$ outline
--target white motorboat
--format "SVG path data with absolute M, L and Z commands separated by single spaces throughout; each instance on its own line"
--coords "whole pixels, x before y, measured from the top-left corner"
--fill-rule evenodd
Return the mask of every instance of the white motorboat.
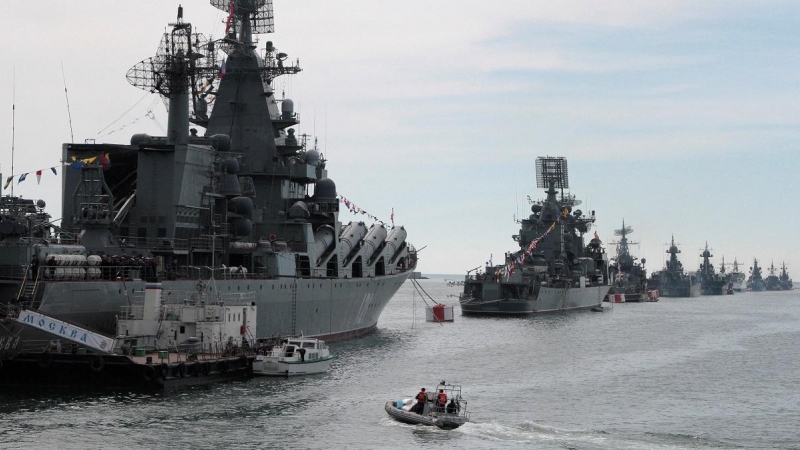
M 461 396 L 461 386 L 446 384 L 443 380 L 434 391 L 426 392 L 426 401 L 421 404 L 414 398 L 400 399 L 396 401 L 388 401 L 385 405 L 385 411 L 394 419 L 403 423 L 436 426 L 443 429 L 454 429 L 469 421 L 469 414 L 466 410 L 467 402 Z M 438 404 L 438 395 L 440 391 L 446 394 L 449 402 L 442 406 Z
M 328 370 L 334 357 L 330 352 L 324 341 L 318 339 L 301 337 L 285 339 L 279 344 L 274 346 L 263 354 L 258 354 L 253 364 L 253 375 L 276 376 L 291 376 L 323 373 Z

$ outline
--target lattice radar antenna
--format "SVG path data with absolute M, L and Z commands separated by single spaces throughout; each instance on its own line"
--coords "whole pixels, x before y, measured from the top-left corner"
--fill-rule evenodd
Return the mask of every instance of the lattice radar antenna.
M 233 18 L 229 32 L 235 32 L 241 29 L 243 20 L 246 16 L 249 20 L 251 32 L 257 34 L 274 32 L 274 18 L 272 0 L 210 0 L 211 5 L 232 15 Z
M 198 97 L 198 79 L 213 79 L 219 71 L 219 65 L 216 59 L 212 44 L 204 35 L 197 33 L 193 33 L 191 24 L 183 22 L 183 8 L 178 7 L 178 21 L 169 25 L 174 28 L 169 32 L 165 32 L 162 38 L 155 56 L 141 61 L 128 70 L 126 77 L 129 83 L 144 90 L 159 94 L 166 98 L 173 94 L 185 93 L 190 89 L 193 110 L 197 109 L 196 101 Z
M 536 161 L 536 179 L 538 188 L 549 188 L 552 183 L 556 189 L 569 189 L 567 160 L 563 157 L 538 157 Z
M 616 236 L 620 236 L 624 237 L 630 234 L 634 231 L 631 226 L 627 226 L 623 225 L 623 228 L 614 230 L 614 233 Z

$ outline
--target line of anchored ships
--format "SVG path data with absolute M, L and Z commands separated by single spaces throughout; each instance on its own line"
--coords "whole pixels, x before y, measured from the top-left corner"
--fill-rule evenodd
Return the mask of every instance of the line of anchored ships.
M 603 300 L 631 302 L 655 301 L 660 297 L 688 297 L 730 294 L 739 291 L 789 290 L 794 287 L 784 264 L 778 276 L 773 264 L 765 280 L 755 258 L 747 281 L 735 259 L 730 272 L 726 272 L 724 259 L 718 272 L 710 261 L 713 256 L 707 245 L 701 255 L 703 262 L 698 272 L 685 272 L 677 256 L 680 251 L 673 239 L 667 252 L 670 256 L 665 268 L 647 276 L 644 257 L 640 260 L 630 254 L 628 236 L 634 230 L 625 224 L 614 233 L 618 236 L 616 255 L 609 257 L 597 233 L 586 243 L 584 238 L 591 230 L 596 218 L 594 210 L 587 216 L 577 207 L 582 202 L 564 191 L 569 188 L 567 162 L 564 157 L 538 157 L 536 163 L 537 187 L 546 189 L 546 199 L 539 201 L 531 201 L 531 216 L 519 221 L 521 231 L 513 237 L 520 249 L 505 253 L 505 260 L 499 264 L 488 263 L 467 272 L 460 302 L 463 315 L 524 315 L 601 308 Z
M 740 271 L 738 261 L 734 259 L 731 271 L 727 273 L 724 257 L 719 272 L 715 271 L 714 267 L 710 260 L 713 256 L 708 248 L 708 244 L 700 255 L 703 259 L 700 270 L 694 273 L 684 272 L 682 265 L 677 256 L 680 251 L 675 244 L 674 237 L 667 252 L 670 256 L 666 266 L 662 271 L 654 272 L 647 281 L 648 288 L 659 289 L 661 295 L 677 297 L 693 297 L 701 295 L 716 295 L 731 294 L 744 291 L 768 291 L 793 290 L 793 284 L 784 262 L 779 273 L 772 262 L 770 266 L 769 274 L 765 279 L 762 275 L 762 270 L 755 257 L 749 271 L 750 275 L 746 278 L 744 273 Z

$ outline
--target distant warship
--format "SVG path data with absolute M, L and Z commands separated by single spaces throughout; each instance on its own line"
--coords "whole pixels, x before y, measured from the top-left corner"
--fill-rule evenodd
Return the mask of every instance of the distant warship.
M 735 257 L 732 267 L 732 271 L 728 274 L 730 275 L 731 285 L 732 289 L 736 292 L 742 292 L 747 289 L 746 282 L 746 275 L 740 271 L 737 259 Z M 724 266 L 724 260 L 723 262 L 723 268 Z
M 615 230 L 615 235 L 620 237 L 617 247 L 617 256 L 611 259 L 609 270 L 609 275 L 612 285 L 608 295 L 620 294 L 624 296 L 624 302 L 642 302 L 648 300 L 647 293 L 647 278 L 645 266 L 646 261 L 643 257 L 641 263 L 637 262 L 638 258 L 632 256 L 629 249 L 629 245 L 637 243 L 629 242 L 627 236 L 634 231 L 630 226 L 626 226 L 623 219 L 622 228 Z
M 649 280 L 648 287 L 658 289 L 661 296 L 670 297 L 696 297 L 701 295 L 701 286 L 700 281 L 696 274 L 684 273 L 682 263 L 678 260 L 677 255 L 680 251 L 674 241 L 674 235 L 667 253 L 671 255 L 665 268 L 658 272 L 653 273 Z
M 758 292 L 766 290 L 766 285 L 762 277 L 761 273 L 761 269 L 758 265 L 756 257 L 754 260 L 753 265 L 750 269 L 750 276 L 747 281 L 747 289 L 749 290 Z
M 724 261 L 720 273 L 716 273 L 713 265 L 709 259 L 713 256 L 708 248 L 707 242 L 705 248 L 701 255 L 703 259 L 700 269 L 699 274 L 701 282 L 701 289 L 702 295 L 722 295 L 732 293 L 732 289 L 730 285 L 730 277 L 724 273 Z
M 789 276 L 786 266 L 784 261 L 781 271 L 779 278 L 782 291 L 783 290 L 793 290 L 793 285 L 792 280 Z
M 776 268 L 774 266 L 774 262 L 771 262 L 769 269 L 769 274 L 765 280 L 765 287 L 767 291 L 774 291 L 781 290 L 781 283 L 779 278 L 776 272 Z
M 588 218 L 578 209 L 572 209 L 581 202 L 563 191 L 569 188 L 566 158 L 540 157 L 536 161 L 537 187 L 548 189 L 545 201 L 532 202 L 532 214 L 521 222 L 519 235 L 512 236 L 521 249 L 506 254 L 504 264 L 498 265 L 486 264 L 484 273 L 466 276 L 460 301 L 463 315 L 525 315 L 587 309 L 600 306 L 609 289 L 607 276 L 608 260 L 597 235 L 585 246 L 583 237 L 590 229 L 595 220 L 594 210 Z
M 406 240 L 405 228 L 360 222 L 340 223 L 336 184 L 327 176 L 326 161 L 315 145 L 295 134 L 299 119 L 291 99 L 276 97 L 273 81 L 280 76 L 298 73 L 301 69 L 268 41 L 259 48 L 253 35 L 274 31 L 272 0 L 211 0 L 212 5 L 229 13 L 224 38 L 212 41 L 194 32 L 179 6 L 177 20 L 163 36 L 156 56 L 136 64 L 126 75 L 132 85 L 162 95 L 170 107 L 167 136 L 133 135 L 130 144 L 63 144 L 62 159 L 71 165 L 63 173 L 63 222 L 56 228 L 40 204 L 16 198 L 3 198 L 0 234 L 0 301 L 39 310 L 101 332 L 113 332 L 121 306 L 142 306 L 146 279 L 162 279 L 164 298 L 179 298 L 179 293 L 252 294 L 258 309 L 257 328 L 259 336 L 303 334 L 333 340 L 363 335 L 374 329 L 383 308 L 416 267 L 416 251 Z M 195 336 L 185 336 L 182 330 L 169 330 L 177 344 Z M 19 333 L 17 328 L 2 326 L 0 335 Z M 205 129 L 204 134 L 190 128 L 190 124 Z

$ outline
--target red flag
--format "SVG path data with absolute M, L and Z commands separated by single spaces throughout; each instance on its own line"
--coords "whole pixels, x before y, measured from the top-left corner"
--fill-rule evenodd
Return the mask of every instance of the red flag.
M 103 170 L 107 170 L 110 166 L 110 160 L 107 153 L 102 155 L 100 155 L 100 162 L 103 168 Z
M 42 173 L 42 170 L 37 170 L 36 173 L 37 181 L 37 185 L 40 184 L 41 177 Z
M 226 20 L 226 25 L 225 34 L 228 34 L 229 30 L 231 26 L 234 15 L 234 4 L 231 0 L 231 2 L 229 2 L 229 14 Z

